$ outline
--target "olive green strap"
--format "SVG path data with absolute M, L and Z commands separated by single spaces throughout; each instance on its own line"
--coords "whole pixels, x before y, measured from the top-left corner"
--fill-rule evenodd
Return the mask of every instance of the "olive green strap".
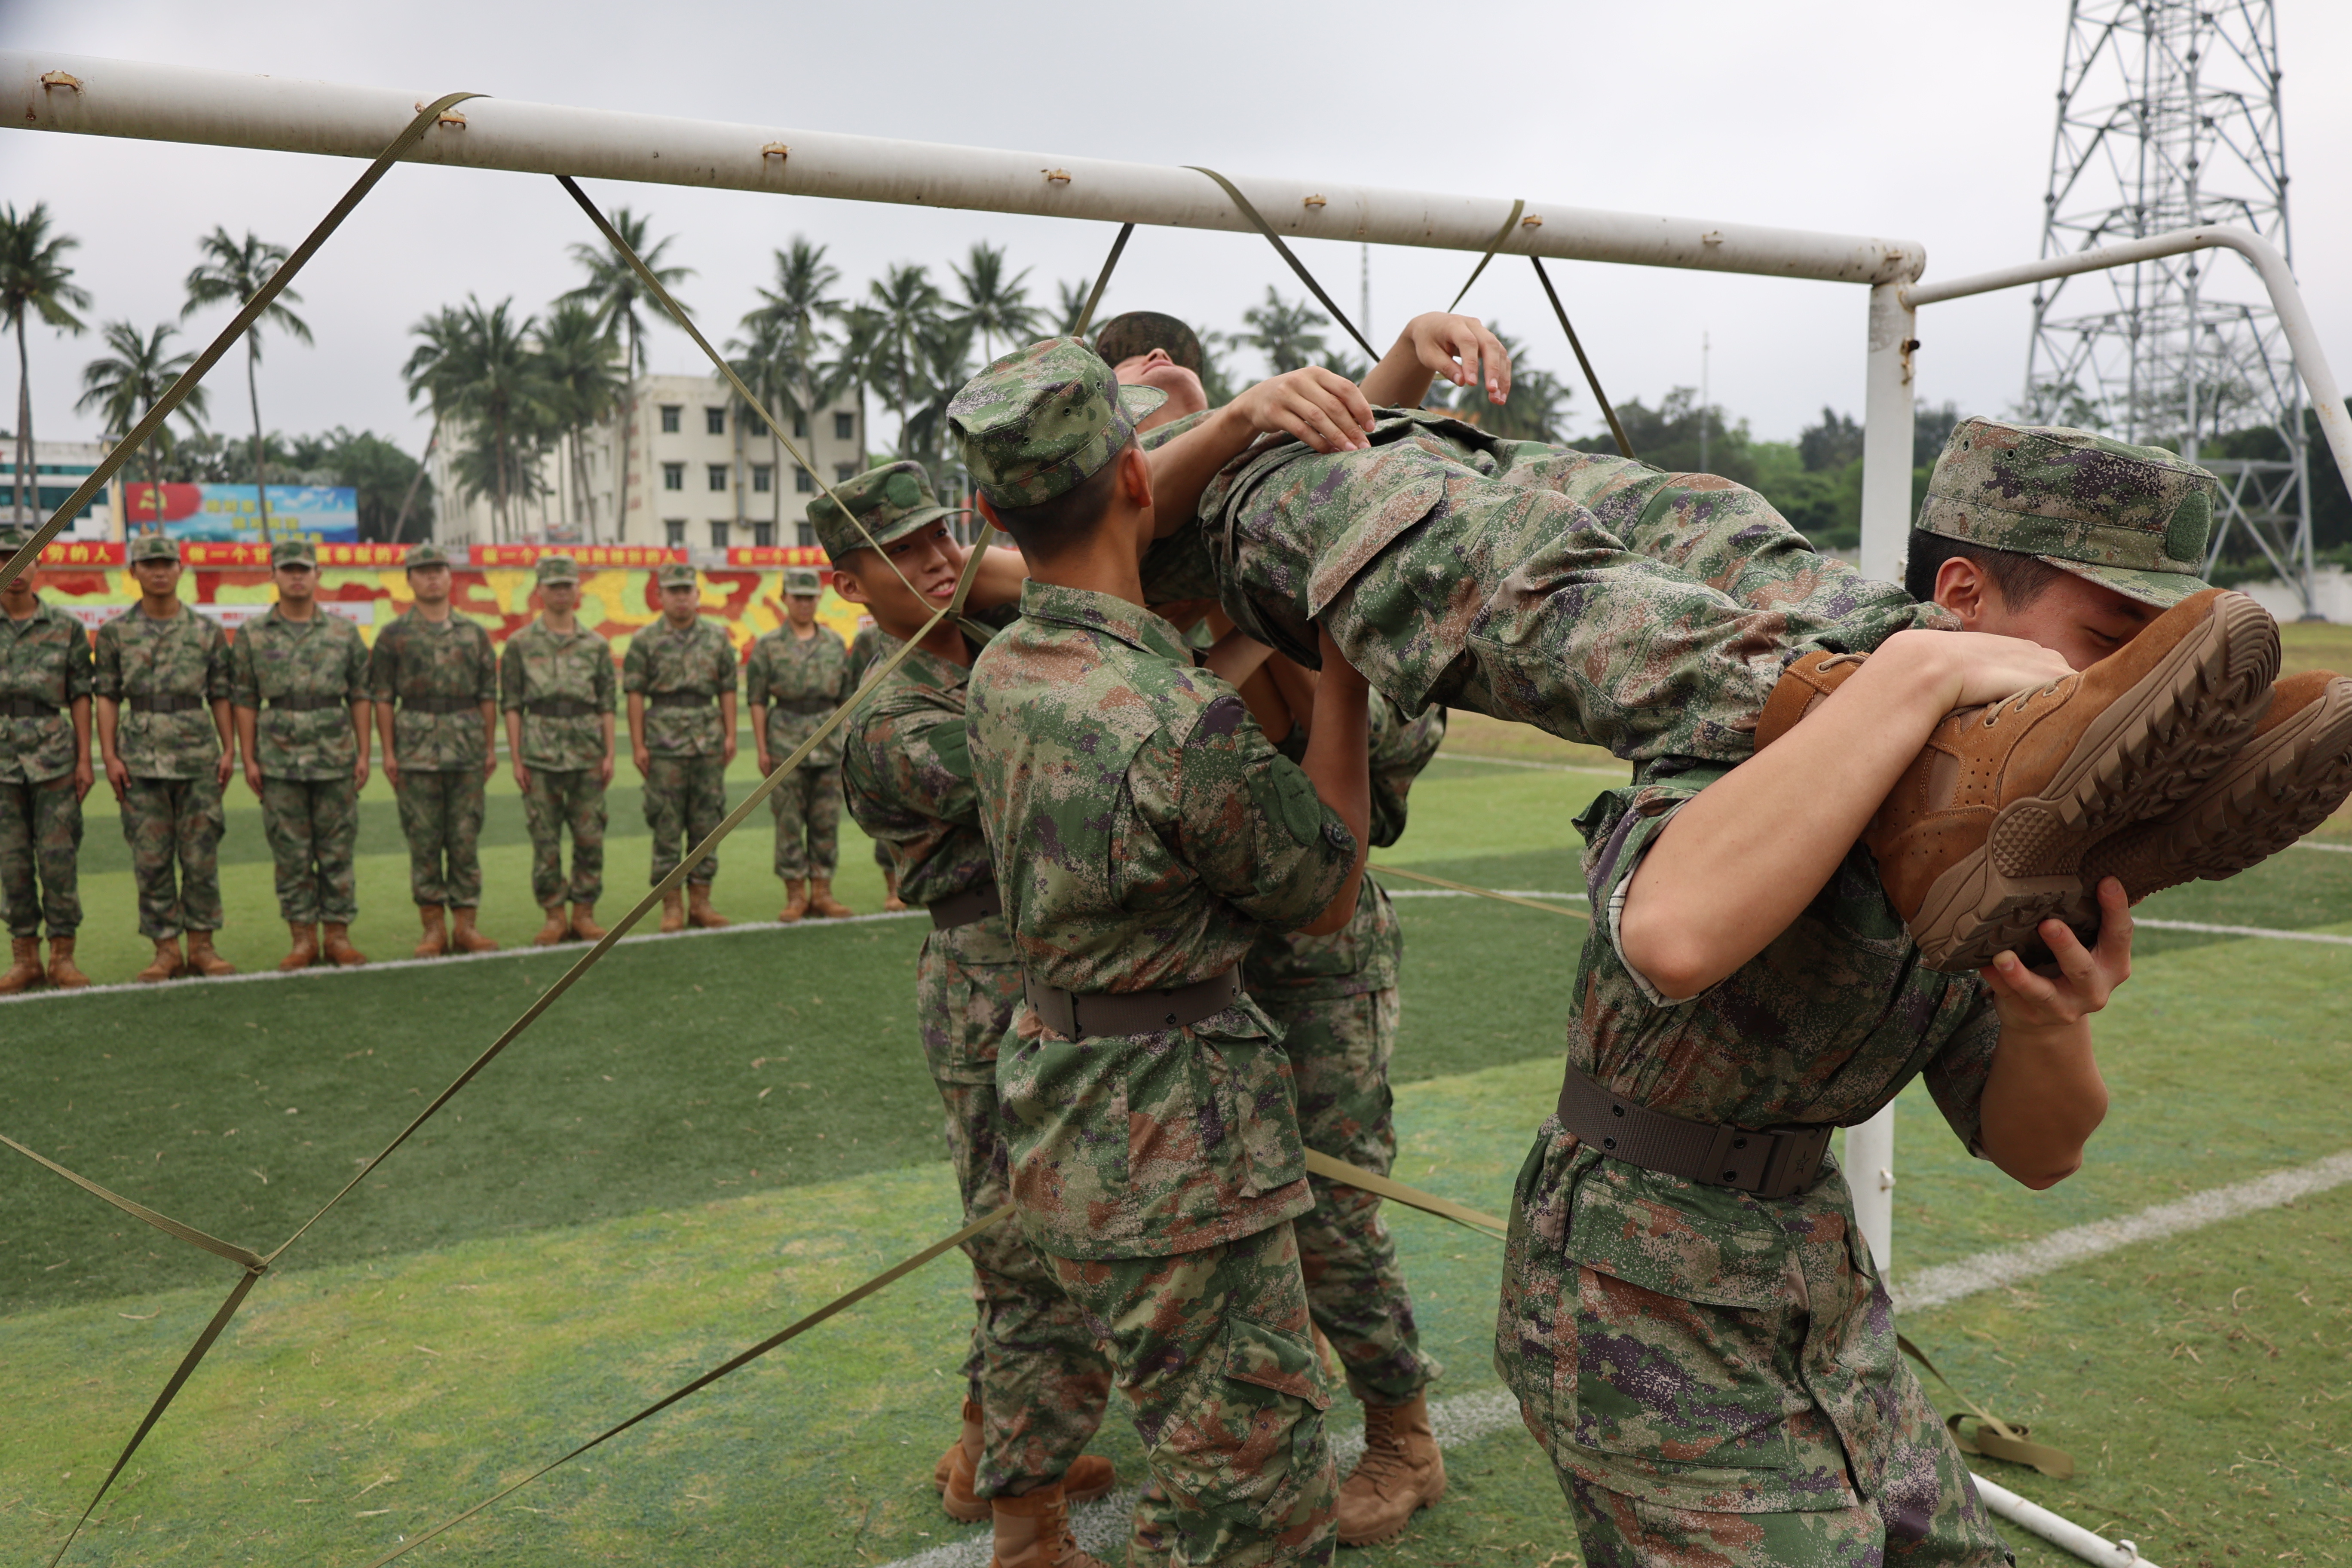
M 2007 1423 L 1988 1412 L 1951 1384 L 1913 1342 L 1898 1333 L 1897 1346 L 1969 1408 L 1967 1413 L 1951 1415 L 1946 1425 L 1963 1453 L 1987 1456 L 2029 1466 L 2052 1479 L 2071 1479 L 2075 1468 L 2074 1458 L 2063 1449 L 2028 1440 L 2029 1426 Z M 1962 1429 L 1961 1423 L 1972 1416 L 1980 1424 L 1973 1435 Z
M 1367 1192 L 1452 1221 L 1496 1239 L 1507 1239 L 1507 1222 L 1310 1149 L 1306 1152 L 1305 1165 L 1309 1173 Z
M 1126 245 L 1135 227 L 1132 222 L 1123 224 L 1078 317 L 1067 335 L 1083 340 Z
M 1496 253 L 1507 241 L 1517 225 L 1525 206 L 1524 199 L 1515 199 L 1509 214 L 1469 277 L 1447 308 L 1449 312 L 1455 310 Z
M 124 1212 L 175 1237 L 251 1270 L 265 1268 L 263 1258 L 243 1247 L 219 1239 L 120 1194 L 50 1160 L 5 1134 L 0 1134 L 1 1142 Z
M 1378 365 L 1381 356 L 1334 301 L 1240 190 L 1222 174 L 1201 165 L 1187 166 L 1214 180 L 1241 212 L 1274 247 L 1292 270 L 1370 358 L 1371 364 Z
M 1633 459 L 1635 454 L 1615 411 L 1604 393 L 1590 361 L 1539 258 L 1531 256 L 1530 260 L 1608 426 L 1622 456 Z

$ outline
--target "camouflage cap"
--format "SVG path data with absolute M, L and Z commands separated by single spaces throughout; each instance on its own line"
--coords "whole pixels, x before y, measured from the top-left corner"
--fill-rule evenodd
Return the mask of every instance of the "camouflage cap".
M 175 542 L 161 532 L 149 531 L 137 534 L 130 541 L 126 556 L 128 563 L 134 564 L 153 561 L 163 561 L 178 563 L 181 559 L 179 549 Z
M 299 565 L 315 569 L 318 563 L 315 547 L 309 540 L 283 540 L 273 544 L 270 554 L 272 567 Z
M 446 551 L 439 545 L 429 543 L 420 543 L 409 547 L 404 559 L 404 565 L 406 570 L 415 570 L 423 567 L 438 565 L 446 568 L 450 563 Z
M 698 584 L 698 576 L 696 569 L 691 563 L 672 562 L 662 564 L 656 568 L 655 575 L 657 585 L 665 589 L 679 586 L 695 586 Z
M 565 554 L 553 554 L 541 557 L 535 563 L 536 580 L 540 585 L 561 584 L 577 584 L 581 579 L 580 569 L 574 558 Z
M 1097 354 L 1114 368 L 1124 360 L 1150 353 L 1154 348 L 1163 351 L 1174 363 L 1198 374 L 1203 370 L 1205 356 L 1200 338 L 1186 323 L 1172 316 L 1152 311 L 1130 311 L 1114 318 L 1098 328 L 1095 344 Z
M 2152 606 L 2168 607 L 2210 585 L 2199 578 L 2220 487 L 2215 476 L 2161 447 L 2126 444 L 2077 428 L 2017 426 L 1972 416 L 1958 425 L 1932 471 L 1916 527 L 1927 533 L 2035 557 L 2053 566 Z
M 818 496 L 807 508 L 807 517 L 829 559 L 837 563 L 856 550 L 887 544 L 953 512 L 939 502 L 930 479 L 921 463 L 902 459 L 882 465 L 834 485 L 832 496 Z
M 996 360 L 959 391 L 948 408 L 948 419 L 976 488 L 997 508 L 1039 505 L 1074 489 L 1109 462 L 1133 438 L 1136 422 L 1158 407 L 1167 395 L 1157 388 L 1118 385 L 1108 365 L 1078 338 L 1061 337 L 1041 341 Z
M 794 595 L 815 595 L 822 593 L 824 584 L 820 573 L 814 567 L 797 566 L 786 568 L 783 573 L 783 585 L 785 594 Z
M 29 544 L 34 536 L 32 531 L 24 529 L 0 527 L 0 552 L 11 556 Z

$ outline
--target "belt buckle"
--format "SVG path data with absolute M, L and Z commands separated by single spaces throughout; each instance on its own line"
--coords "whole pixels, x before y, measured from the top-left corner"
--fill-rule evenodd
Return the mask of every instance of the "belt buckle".
M 1772 1133 L 1726 1125 L 1717 1127 L 1709 1151 L 1704 1181 L 1750 1192 L 1761 1192 L 1769 1178 L 1780 1140 Z

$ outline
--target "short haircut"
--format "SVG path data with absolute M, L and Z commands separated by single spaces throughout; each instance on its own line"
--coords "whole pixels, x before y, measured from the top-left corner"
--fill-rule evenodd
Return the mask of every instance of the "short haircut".
M 1914 599 L 1924 603 L 1933 599 L 1940 567 L 1950 559 L 1967 560 L 1981 567 L 1999 587 L 2007 608 L 2021 612 L 2068 574 L 2030 554 L 1994 548 L 1915 530 L 1911 534 L 1904 586 Z
M 1090 533 L 1108 510 L 1124 454 L 1136 447 L 1132 437 L 1099 468 L 1070 489 L 1045 501 L 1026 507 L 996 509 L 998 521 L 1024 552 L 1050 555 Z

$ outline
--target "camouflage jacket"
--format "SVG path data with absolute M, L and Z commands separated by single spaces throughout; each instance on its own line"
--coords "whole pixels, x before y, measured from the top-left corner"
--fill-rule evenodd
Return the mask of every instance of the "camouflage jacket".
M 848 647 L 847 658 L 852 688 L 862 685 L 872 668 L 888 656 L 898 647 L 898 639 L 884 632 L 874 623 L 868 621 L 859 626 Z
M 1841 1346 L 1886 1328 L 1887 1299 L 1855 1229 L 1846 1182 L 1832 1165 L 1811 1191 L 1778 1201 L 1685 1180 L 1603 1157 L 1547 1120 L 1519 1183 L 1518 1206 L 1532 1246 L 1563 1248 L 1572 1263 L 1696 1308 L 1799 1315 L 1803 1347 L 1796 1364 L 1750 1365 L 1732 1383 L 1674 1387 L 1668 1371 L 1583 1379 L 1558 1460 L 1595 1485 L 1679 1506 L 1754 1511 L 1837 1507 L 1853 1478 L 1866 1496 L 1881 1490 L 1880 1416 Z M 1674 1115 L 1746 1127 L 1863 1122 L 1921 1074 L 1954 1132 L 1978 1152 L 1981 1099 L 2000 1033 L 1989 990 L 1977 976 L 1928 971 L 1884 893 L 1871 856 L 1858 845 L 1801 917 L 1754 960 L 1697 997 L 1669 1003 L 1621 958 L 1616 933 L 1625 889 L 1648 847 L 1711 773 L 1662 778 L 1654 768 L 1630 786 L 1602 795 L 1580 820 L 1594 926 L 1582 952 L 1568 1056 L 1611 1090 Z M 1640 1321 L 1588 1327 L 1587 1364 L 1658 1368 Z
M 378 633 L 370 661 L 370 695 L 376 703 L 399 702 L 394 720 L 394 760 L 402 769 L 426 772 L 479 770 L 485 766 L 485 731 L 480 705 L 498 700 L 497 657 L 488 633 L 477 623 L 454 612 L 437 625 L 413 609 Z M 468 705 L 454 712 L 427 711 L 426 703 L 463 702 Z
M 970 668 L 918 647 L 861 698 L 845 730 L 843 773 L 845 805 L 860 827 L 890 852 L 902 900 L 923 907 L 990 882 L 995 874 L 981 824 L 965 714 Z M 877 633 L 892 647 L 896 640 Z
M 577 625 L 570 635 L 558 635 L 536 619 L 507 640 L 499 666 L 500 709 L 521 713 L 521 759 L 526 767 L 561 773 L 600 768 L 606 753 L 601 716 L 614 712 L 617 685 L 608 641 Z M 567 715 L 532 712 L 528 705 L 541 699 L 587 704 L 589 712 Z
M 1022 593 L 1022 619 L 980 653 L 968 685 L 969 742 L 981 813 L 1019 956 L 1031 981 L 1084 994 L 1181 986 L 1235 966 L 1265 927 L 1294 928 L 1315 918 L 1343 882 L 1357 853 L 1353 837 L 1299 768 L 1273 749 L 1229 684 L 1195 667 L 1175 627 L 1123 599 L 1031 581 Z M 1013 1192 L 1031 1239 L 1047 1252 L 1076 1258 L 1140 1257 L 1186 1251 L 1253 1234 L 1310 1207 L 1288 1059 L 1263 1011 L 1248 999 L 1187 1027 L 1072 1042 L 1046 1030 L 1024 1003 L 998 1069 L 1012 1151 Z
M 766 748 L 778 763 L 802 743 L 855 689 L 847 648 L 838 635 L 820 622 L 807 640 L 795 637 L 790 624 L 755 641 L 743 673 L 746 703 L 766 704 Z M 839 766 L 842 757 L 841 729 L 837 729 L 810 754 L 803 766 L 819 769 Z
M 309 622 L 287 620 L 276 606 L 238 629 L 231 653 L 231 700 L 236 706 L 257 710 L 254 758 L 265 776 L 315 783 L 349 776 L 356 763 L 357 746 L 349 703 L 368 700 L 368 651 L 356 626 L 320 607 Z M 333 699 L 332 706 L 295 710 L 274 705 L 276 699 Z
M 21 623 L 0 613 L 0 700 L 27 700 L 55 710 L 47 714 L 0 717 L 0 782 L 36 783 L 65 775 L 74 770 L 78 746 L 68 710 L 70 703 L 93 695 L 93 664 L 89 638 L 76 617 L 37 598 L 34 613 Z
M 715 756 L 722 754 L 724 742 L 716 696 L 735 690 L 738 664 L 731 641 L 717 621 L 699 616 L 682 633 L 663 618 L 635 632 L 623 662 L 622 690 L 647 696 L 643 728 L 648 752 L 657 756 Z M 651 699 L 663 693 L 689 693 L 709 699 L 687 705 L 656 705 Z
M 1348 926 L 1321 937 L 1272 931 L 1261 936 L 1244 962 L 1244 980 L 1251 991 L 1265 1000 L 1327 998 L 1389 989 L 1398 984 L 1403 945 L 1402 927 L 1386 891 L 1368 874 L 1363 879 L 1356 910 Z M 1374 692 L 1370 700 L 1370 763 L 1372 806 L 1368 835 L 1374 848 L 1394 845 L 1406 826 L 1406 797 L 1414 779 L 1435 753 L 1444 733 L 1445 710 L 1434 706 L 1410 721 L 1386 699 Z
M 121 704 L 116 722 L 115 752 L 134 777 L 181 780 L 199 778 L 215 768 L 222 748 L 211 705 L 230 696 L 229 642 L 217 625 L 184 604 L 175 615 L 158 620 L 136 605 L 99 628 L 95 648 L 95 694 Z M 142 710 L 134 701 L 155 697 L 197 698 L 201 705 L 183 711 Z

